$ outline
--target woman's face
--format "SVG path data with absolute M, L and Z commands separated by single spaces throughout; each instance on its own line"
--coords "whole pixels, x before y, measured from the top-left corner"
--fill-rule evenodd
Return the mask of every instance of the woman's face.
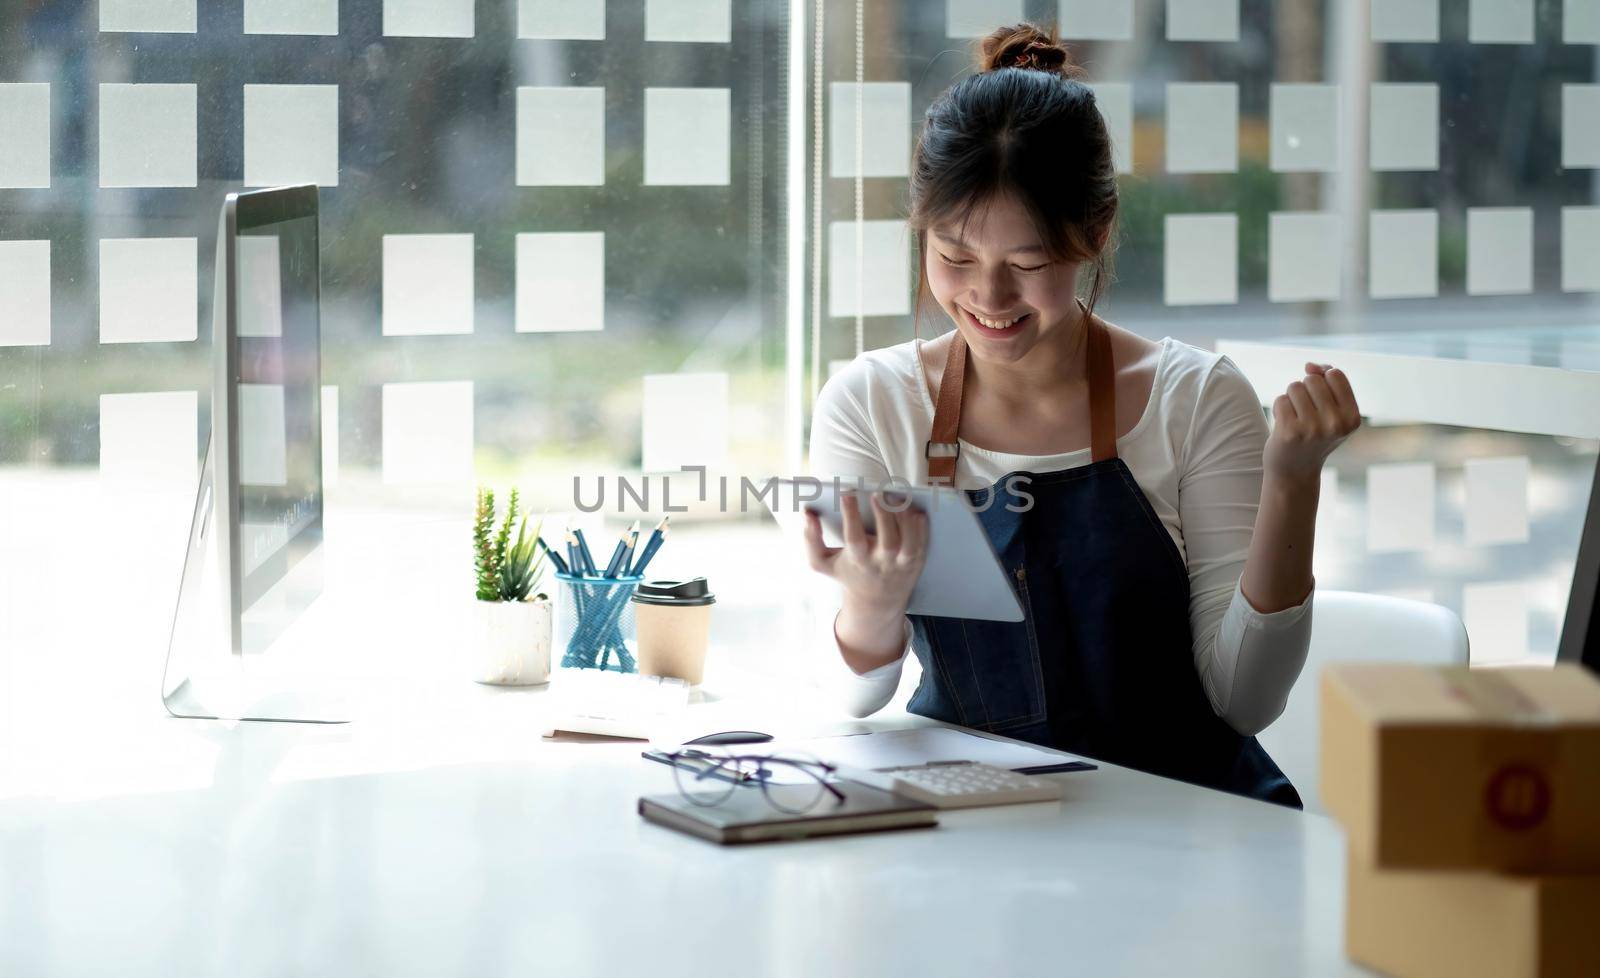
M 1062 334 L 1076 325 L 1079 313 L 1075 298 L 1076 263 L 1053 261 L 1047 254 L 1025 211 L 1014 199 L 1003 195 L 976 209 L 964 228 L 957 224 L 930 227 L 926 236 L 925 275 L 931 292 L 961 332 L 974 355 L 982 359 L 1015 362 L 1042 341 L 1066 338 Z

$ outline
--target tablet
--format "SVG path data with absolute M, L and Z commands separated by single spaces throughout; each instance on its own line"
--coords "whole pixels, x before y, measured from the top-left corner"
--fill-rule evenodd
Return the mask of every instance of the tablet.
M 928 514 L 928 552 L 924 567 L 910 597 L 907 614 L 1003 621 L 1022 621 L 1026 614 L 988 536 L 963 492 L 946 487 L 910 487 L 891 490 Z M 832 479 L 777 479 L 777 499 L 762 499 L 782 527 L 803 537 L 804 523 L 801 508 L 819 513 L 824 543 L 831 547 L 843 546 L 841 495 Z M 867 491 L 856 492 L 856 501 L 865 530 L 875 533 L 875 516 Z M 855 480 L 841 480 L 837 487 L 847 494 L 856 488 Z

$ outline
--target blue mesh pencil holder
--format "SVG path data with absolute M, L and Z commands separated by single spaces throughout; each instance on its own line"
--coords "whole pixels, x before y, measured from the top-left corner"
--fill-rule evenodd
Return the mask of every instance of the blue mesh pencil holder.
M 637 643 L 634 612 L 631 600 L 635 587 L 643 578 L 639 576 L 612 578 L 583 577 L 558 572 L 554 576 L 559 582 L 553 649 L 561 653 L 561 667 L 607 670 L 635 674 Z

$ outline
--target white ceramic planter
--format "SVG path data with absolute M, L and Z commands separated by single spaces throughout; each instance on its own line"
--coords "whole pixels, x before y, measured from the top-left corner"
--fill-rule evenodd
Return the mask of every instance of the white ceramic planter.
M 475 641 L 469 651 L 473 678 L 479 683 L 499 685 L 540 685 L 549 680 L 552 630 L 551 602 L 546 599 L 520 602 L 474 601 Z

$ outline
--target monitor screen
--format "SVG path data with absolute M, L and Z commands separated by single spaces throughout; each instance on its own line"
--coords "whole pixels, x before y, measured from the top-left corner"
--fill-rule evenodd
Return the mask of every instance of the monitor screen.
M 320 422 L 320 341 L 317 219 L 313 202 L 309 213 L 294 214 L 291 207 L 251 208 L 249 194 L 239 198 L 233 289 L 237 353 L 232 381 L 236 385 L 235 436 L 239 525 L 238 552 L 240 613 L 247 612 L 304 557 L 320 544 L 323 515 Z

